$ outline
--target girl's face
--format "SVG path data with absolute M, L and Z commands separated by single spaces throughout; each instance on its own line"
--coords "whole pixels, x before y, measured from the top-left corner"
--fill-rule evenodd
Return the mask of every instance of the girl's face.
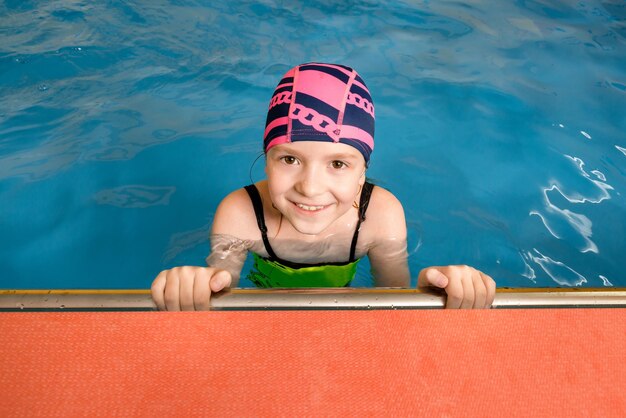
M 268 151 L 266 159 L 266 171 L 270 196 L 273 204 L 299 233 L 310 235 L 320 234 L 349 211 L 354 210 L 353 205 L 365 181 L 365 162 L 361 153 L 351 146 L 339 143 L 306 141 L 276 145 Z

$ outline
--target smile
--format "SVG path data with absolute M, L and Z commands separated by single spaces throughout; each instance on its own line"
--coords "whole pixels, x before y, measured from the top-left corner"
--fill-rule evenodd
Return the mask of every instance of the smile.
M 299 208 L 303 210 L 311 212 L 315 212 L 320 211 L 327 207 L 327 205 L 317 206 L 306 205 L 299 203 L 293 203 Z

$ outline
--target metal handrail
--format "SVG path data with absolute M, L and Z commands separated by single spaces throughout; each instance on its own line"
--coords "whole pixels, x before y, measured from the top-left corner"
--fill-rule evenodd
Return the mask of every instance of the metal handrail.
M 394 288 L 318 288 L 296 289 L 258 289 L 234 288 L 227 291 L 216 294 L 211 299 L 211 310 L 327 310 L 436 309 L 445 307 L 445 294 L 426 292 L 416 289 Z M 0 311 L 110 310 L 133 310 L 148 311 L 157 309 L 148 290 L 75 290 L 0 290 Z M 492 308 L 510 308 L 611 307 L 626 307 L 626 288 L 524 288 L 512 289 L 502 288 L 497 290 Z

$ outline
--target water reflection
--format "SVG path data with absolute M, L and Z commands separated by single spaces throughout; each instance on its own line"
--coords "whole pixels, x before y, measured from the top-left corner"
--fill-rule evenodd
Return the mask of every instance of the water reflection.
M 599 275 L 599 277 L 602 281 L 604 286 L 613 286 L 613 285 L 607 278 L 602 275 Z
M 576 231 L 584 240 L 584 244 L 577 244 L 582 253 L 589 251 L 596 253 L 598 252 L 597 246 L 590 238 L 592 234 L 592 222 L 585 215 L 573 212 L 567 209 L 562 209 L 553 204 L 550 200 L 548 192 L 556 190 L 563 195 L 557 185 L 554 185 L 543 190 L 546 207 L 544 215 L 538 211 L 531 211 L 528 215 L 535 215 L 539 217 L 552 236 L 558 239 L 571 239 L 569 232 L 571 228 Z
M 128 185 L 100 191 L 94 197 L 97 203 L 103 205 L 110 205 L 125 208 L 146 208 L 151 206 L 164 205 L 168 205 L 171 196 L 176 191 L 176 187 L 159 187 L 140 185 Z
M 173 234 L 170 238 L 166 249 L 162 258 L 162 262 L 164 265 L 168 265 L 179 255 L 201 246 L 206 243 L 208 233 L 206 232 L 210 230 L 211 224 L 210 222 L 206 224 L 194 229 Z M 185 264 L 200 264 L 197 262 L 193 262 Z
M 593 234 L 593 223 L 588 216 L 565 208 L 559 207 L 557 202 L 562 201 L 571 204 L 599 204 L 612 198 L 609 192 L 615 189 L 607 181 L 605 174 L 599 170 L 585 170 L 585 163 L 581 158 L 565 155 L 575 166 L 577 170 L 577 179 L 585 178 L 586 182 L 576 182 L 576 189 L 562 185 L 559 181 L 553 180 L 550 186 L 542 188 L 544 210 L 531 210 L 528 215 L 539 217 L 547 231 L 556 239 L 565 240 L 576 246 L 581 253 L 600 253 L 597 245 L 591 238 Z M 537 264 L 559 285 L 578 286 L 588 281 L 582 275 L 560 261 L 556 261 L 533 248 L 538 255 L 534 255 L 530 252 L 523 253 L 524 258 Z M 526 263 L 528 270 L 524 275 L 532 280 L 536 277 L 533 269 Z M 605 285 L 611 284 L 604 276 L 598 275 Z M 586 138 L 592 138 L 583 131 L 580 131 Z
M 596 187 L 585 187 L 579 183 L 579 190 L 567 190 L 557 182 L 542 190 L 545 205 L 544 212 L 532 211 L 528 214 L 538 216 L 552 236 L 558 239 L 572 239 L 568 231 L 571 227 L 583 240 L 585 244 L 576 244 L 582 253 L 589 252 L 598 253 L 598 246 L 591 240 L 592 232 L 592 221 L 585 215 L 568 210 L 559 208 L 553 201 L 558 200 L 551 196 L 555 193 L 564 198 L 570 203 L 578 204 L 589 203 L 598 204 L 610 198 L 609 190 L 613 190 L 612 186 L 606 183 L 605 175 L 597 170 L 592 170 L 596 180 L 584 169 L 584 163 L 580 158 L 565 156 L 577 165 L 579 173 Z M 580 189 L 587 189 L 588 195 L 583 195 Z
M 541 253 L 535 248 L 533 250 L 536 254 L 528 251 L 525 255 L 525 259 L 532 261 L 541 267 L 546 274 L 559 285 L 564 286 L 579 286 L 587 282 L 587 279 L 580 274 L 561 262 L 553 259 Z

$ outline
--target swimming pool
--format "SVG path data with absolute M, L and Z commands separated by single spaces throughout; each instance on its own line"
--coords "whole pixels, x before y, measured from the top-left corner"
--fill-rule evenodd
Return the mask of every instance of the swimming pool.
M 368 176 L 393 191 L 404 203 L 410 232 L 410 264 L 414 277 L 422 266 L 455 263 L 471 264 L 495 277 L 499 286 L 626 286 L 624 254 L 626 230 L 626 118 L 626 6 L 621 2 L 576 1 L 462 2 L 352 2 L 308 4 L 304 2 L 148 2 L 132 1 L 114 5 L 73 1 L 41 2 L 5 2 L 0 8 L 0 237 L 0 288 L 147 288 L 160 269 L 183 264 L 203 264 L 208 251 L 207 235 L 216 205 L 228 192 L 250 182 L 249 168 L 260 152 L 267 102 L 279 76 L 294 64 L 315 60 L 345 63 L 357 69 L 367 81 L 377 107 L 377 142 Z M 366 262 L 355 285 L 369 285 Z M 262 164 L 256 163 L 251 174 L 255 181 L 263 177 Z

